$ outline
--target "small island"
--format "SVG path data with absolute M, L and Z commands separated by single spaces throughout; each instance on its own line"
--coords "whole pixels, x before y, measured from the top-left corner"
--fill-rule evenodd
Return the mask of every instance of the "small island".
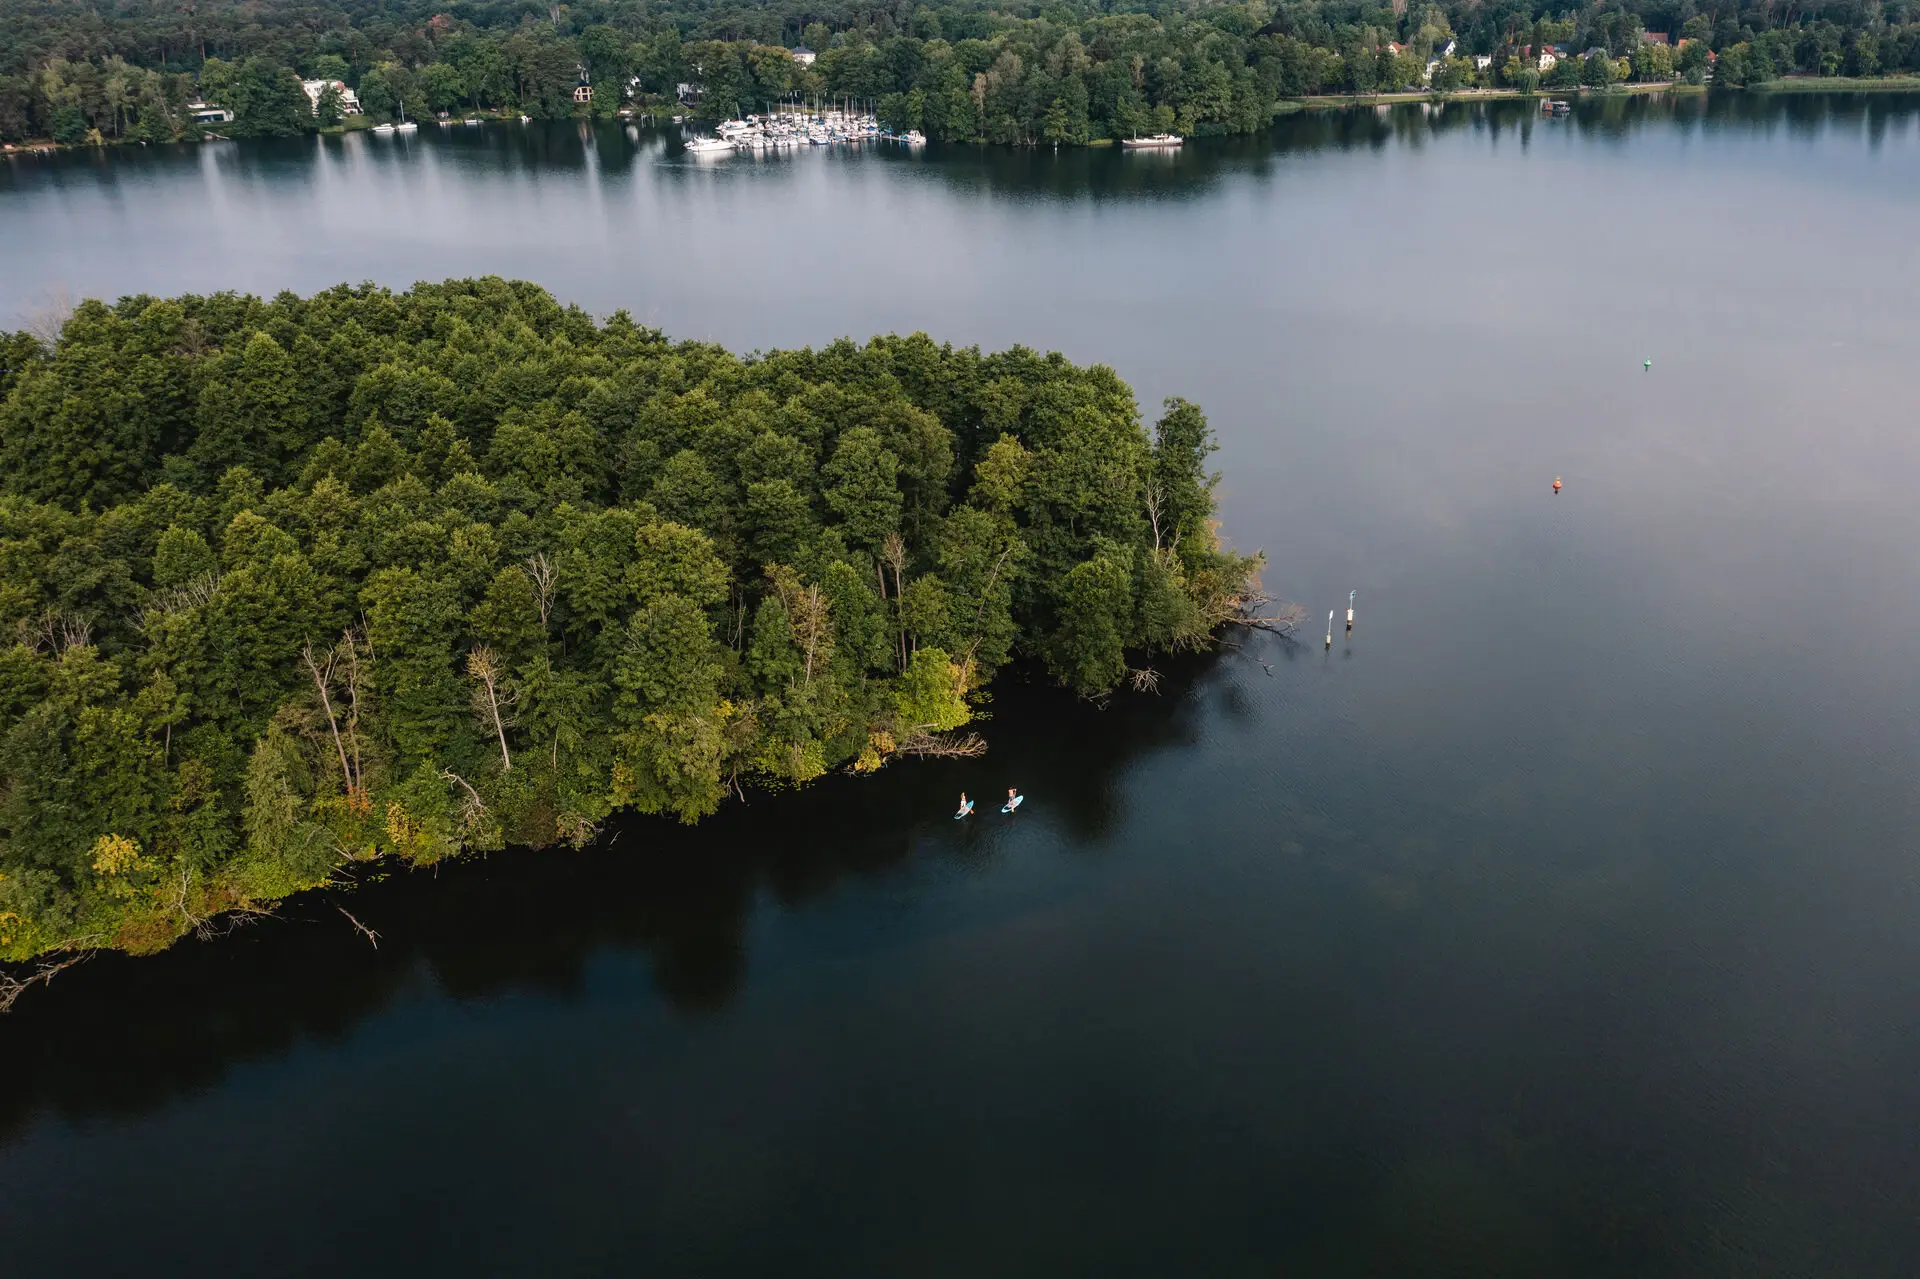
M 710 343 L 674 342 L 618 313 L 601 323 L 527 283 L 488 279 L 259 298 L 229 294 L 84 302 L 59 324 L 0 338 L 0 874 L 0 960 L 101 947 L 146 953 L 381 857 L 421 866 L 467 850 L 588 842 L 617 810 L 696 821 L 739 792 L 803 784 L 832 770 L 874 771 L 903 756 L 976 753 L 983 744 L 964 731 L 993 673 L 1022 658 L 1090 697 L 1154 678 L 1140 654 L 1200 647 L 1257 601 L 1258 559 L 1225 551 L 1215 535 L 1210 431 L 1198 407 L 1172 400 L 1150 432 L 1115 372 L 1020 348 L 989 355 L 913 335 L 740 357 Z

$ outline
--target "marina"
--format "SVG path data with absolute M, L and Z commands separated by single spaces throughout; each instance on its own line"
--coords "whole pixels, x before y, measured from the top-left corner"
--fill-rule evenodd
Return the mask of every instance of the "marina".
M 764 115 L 751 114 L 720 122 L 713 135 L 697 135 L 686 140 L 685 148 L 689 153 L 704 156 L 735 152 L 761 153 L 885 141 L 909 146 L 923 146 L 927 139 L 918 129 L 897 133 L 881 126 L 876 115 L 849 107 L 830 109 L 780 109 Z

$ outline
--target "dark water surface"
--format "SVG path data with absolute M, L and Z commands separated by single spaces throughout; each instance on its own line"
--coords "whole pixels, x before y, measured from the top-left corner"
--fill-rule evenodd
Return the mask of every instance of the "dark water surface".
M 515 127 L 0 162 L 0 316 L 62 283 L 80 294 L 298 288 L 494 272 L 537 279 L 562 298 L 746 349 L 916 328 L 963 343 L 1027 344 L 1113 364 L 1149 405 L 1174 392 L 1200 400 L 1220 433 L 1227 532 L 1270 553 L 1269 586 L 1323 613 L 1359 589 L 1355 635 L 1166 663 L 1166 688 L 1098 710 L 1014 677 L 999 687 L 986 760 L 906 766 L 732 809 L 694 831 L 634 821 L 589 852 L 514 853 L 377 883 L 341 900 L 382 936 L 375 951 L 322 899 L 224 941 L 76 968 L 0 1024 L 0 1265 L 11 1275 L 166 1273 L 1697 1276 L 1910 1275 L 1920 1271 L 1920 511 L 1920 101 L 1891 97 L 1599 103 L 1557 122 L 1513 105 L 1292 118 L 1261 140 L 1199 142 L 1178 155 L 844 152 L 695 163 L 657 134 Z M 954 792 L 1026 791 L 1019 820 L 949 821 Z

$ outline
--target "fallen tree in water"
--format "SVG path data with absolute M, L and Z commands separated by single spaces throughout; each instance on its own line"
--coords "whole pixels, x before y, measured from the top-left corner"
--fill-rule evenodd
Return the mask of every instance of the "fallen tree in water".
M 463 850 L 586 841 L 618 809 L 698 820 L 743 788 L 800 785 L 838 767 L 870 772 L 896 756 L 973 756 L 985 742 L 962 731 L 993 672 L 1023 654 L 1084 695 L 1105 694 L 1129 676 L 1128 654 L 1204 647 L 1222 625 L 1262 625 L 1256 560 L 1223 550 L 1214 531 L 1209 429 L 1197 407 L 1174 400 L 1150 432 L 1114 373 L 1021 349 L 988 355 L 911 335 L 741 358 L 708 343 L 674 343 L 618 314 L 601 324 L 526 284 L 489 279 L 261 299 L 228 295 L 81 303 L 50 346 L 16 335 L 0 368 L 0 618 L 14 642 L 0 653 L 0 954 L 16 961 L 86 943 L 148 952 L 384 855 L 423 865 Z

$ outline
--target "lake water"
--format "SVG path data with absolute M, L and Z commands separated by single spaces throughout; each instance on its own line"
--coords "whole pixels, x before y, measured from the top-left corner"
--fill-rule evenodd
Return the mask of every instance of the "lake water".
M 1203 403 L 1219 433 L 1226 533 L 1270 554 L 1269 587 L 1315 611 L 1309 638 L 1167 664 L 1163 693 L 1093 708 L 1014 677 L 999 687 L 985 760 L 909 765 L 731 809 L 696 830 L 627 822 L 593 851 L 502 854 L 287 907 L 282 920 L 150 960 L 95 959 L 0 1021 L 0 1250 L 8 1275 L 241 1272 L 282 1274 L 1860 1276 L 1920 1271 L 1920 510 L 1920 100 L 1874 97 L 1603 102 L 1548 120 L 1518 104 L 1292 117 L 1258 140 L 1199 140 L 1178 154 L 844 151 L 696 162 L 659 133 L 518 126 L 0 161 L 0 317 L 63 285 L 77 294 L 281 289 L 491 273 L 536 279 L 562 298 L 745 350 L 918 328 L 959 343 L 1026 344 L 1114 365 L 1150 407 L 1176 392 Z M 954 794 L 1027 793 L 1019 820 L 949 821 Z M 1320 618 L 1353 591 L 1358 623 L 1323 649 Z M 376 951 L 338 915 L 342 902 L 381 936 Z

